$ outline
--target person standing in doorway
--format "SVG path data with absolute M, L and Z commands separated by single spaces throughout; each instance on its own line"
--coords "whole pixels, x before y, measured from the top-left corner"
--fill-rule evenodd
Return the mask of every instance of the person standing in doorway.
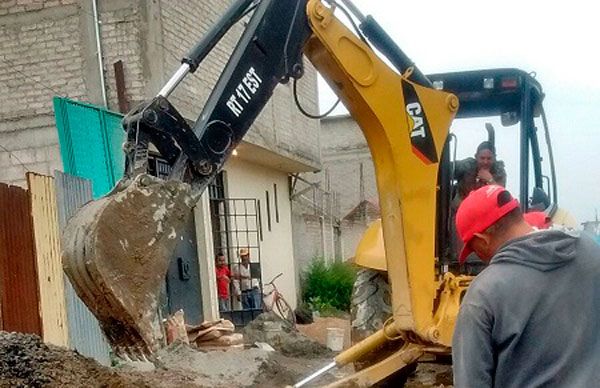
M 246 248 L 241 248 L 239 252 L 241 263 L 237 265 L 237 268 L 233 276 L 238 281 L 241 299 L 243 309 L 261 309 L 261 293 L 258 279 L 252 277 L 250 258 L 250 251 Z
M 231 274 L 225 256 L 221 251 L 216 256 L 216 270 L 217 286 L 219 306 L 219 312 L 227 311 L 231 311 L 230 302 L 230 282 Z

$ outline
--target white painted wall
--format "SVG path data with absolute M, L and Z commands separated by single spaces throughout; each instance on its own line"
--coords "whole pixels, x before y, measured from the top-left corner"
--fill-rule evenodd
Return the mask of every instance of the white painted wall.
M 240 155 L 231 158 L 225 166 L 226 175 L 227 197 L 232 198 L 255 198 L 260 200 L 262 223 L 263 239 L 260 243 L 262 275 L 263 283 L 269 281 L 278 274 L 283 272 L 283 276 L 276 281 L 277 286 L 291 306 L 295 308 L 297 303 L 296 286 L 296 278 L 294 262 L 291 213 L 291 204 L 289 198 L 288 173 L 259 165 L 244 160 L 240 151 Z M 271 230 L 268 229 L 266 203 L 266 191 L 269 191 L 271 214 Z M 279 218 L 279 222 L 275 221 L 274 184 L 277 184 L 277 195 Z

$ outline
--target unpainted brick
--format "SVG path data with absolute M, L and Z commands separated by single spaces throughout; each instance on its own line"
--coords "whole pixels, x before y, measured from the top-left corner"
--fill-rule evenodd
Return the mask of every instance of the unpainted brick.
M 9 8 L 14 7 L 17 3 L 17 1 L 15 0 L 4 0 L 0 2 L 0 8 L 8 9 Z

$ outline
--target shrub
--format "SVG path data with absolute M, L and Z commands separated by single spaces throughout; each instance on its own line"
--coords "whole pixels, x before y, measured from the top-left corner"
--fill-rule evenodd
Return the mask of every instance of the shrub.
M 356 275 L 356 270 L 352 265 L 344 262 L 335 262 L 328 265 L 323 258 L 314 258 L 303 275 L 303 300 L 309 303 L 312 309 L 322 312 L 334 309 L 349 312 L 350 310 L 352 290 Z

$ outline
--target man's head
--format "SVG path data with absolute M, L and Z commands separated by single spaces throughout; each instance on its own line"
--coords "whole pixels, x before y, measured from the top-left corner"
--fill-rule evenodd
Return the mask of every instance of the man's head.
M 225 256 L 222 252 L 218 252 L 216 256 L 216 265 L 218 266 L 222 266 L 226 265 L 226 260 Z
M 483 261 L 489 261 L 501 245 L 514 238 L 524 235 L 532 230 L 524 220 L 517 200 L 510 195 L 503 187 L 495 185 L 488 185 L 471 192 L 460 205 L 456 215 L 456 221 L 457 231 L 464 245 L 459 257 L 459 262 L 462 263 L 471 252 L 475 252 Z
M 239 255 L 241 260 L 243 264 L 249 263 L 250 259 L 249 250 L 246 248 L 241 248 L 239 251 Z
M 488 141 L 483 141 L 477 148 L 476 152 L 475 157 L 477 164 L 478 169 L 482 169 L 489 170 L 491 169 L 495 161 L 495 154 L 496 154 L 494 145 Z

